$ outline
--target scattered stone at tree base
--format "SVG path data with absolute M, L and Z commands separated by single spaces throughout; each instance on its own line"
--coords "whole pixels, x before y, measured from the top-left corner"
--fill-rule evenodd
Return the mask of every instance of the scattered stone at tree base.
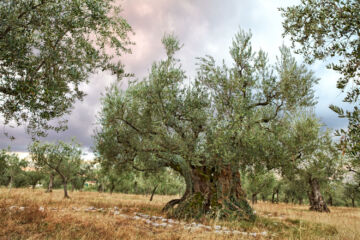
M 228 228 L 217 225 L 211 226 L 195 222 L 189 223 L 172 219 L 165 218 L 161 216 L 151 216 L 143 213 L 135 212 L 133 217 L 121 213 L 121 209 L 116 207 L 112 208 L 108 208 L 108 213 L 121 218 L 130 219 L 138 221 L 143 221 L 147 224 L 153 227 L 158 228 L 172 228 L 175 226 L 182 226 L 184 230 L 191 232 L 202 231 L 212 232 L 218 234 L 233 235 L 237 235 L 241 234 L 245 236 L 250 236 L 254 237 L 261 236 L 268 236 L 268 233 L 266 231 L 258 233 L 254 232 L 243 232 L 236 230 L 232 230 Z M 38 209 L 39 211 L 44 212 L 47 210 L 52 211 L 82 211 L 90 213 L 93 212 L 104 212 L 107 211 L 103 208 L 96 208 L 92 206 L 84 209 L 74 207 L 67 209 L 60 209 L 52 207 L 47 209 L 41 205 Z M 15 210 L 24 211 L 27 207 L 20 206 L 10 206 L 8 209 L 11 211 L 17 211 Z

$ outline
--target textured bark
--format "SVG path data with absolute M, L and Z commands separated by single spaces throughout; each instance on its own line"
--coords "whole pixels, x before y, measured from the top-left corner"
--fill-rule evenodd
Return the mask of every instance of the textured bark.
M 233 170 L 230 166 L 226 166 L 218 171 L 204 167 L 198 168 L 191 168 L 186 172 L 182 171 L 186 184 L 186 189 L 182 199 L 175 199 L 169 202 L 164 208 L 170 217 L 190 219 L 188 218 L 199 218 L 205 215 L 219 219 L 242 219 L 252 221 L 256 220 L 252 209 L 246 200 L 246 196 L 241 186 L 239 170 Z
M 309 180 L 310 188 L 311 189 L 309 193 L 308 192 L 310 205 L 310 210 L 314 211 L 323 212 L 330 212 L 329 208 L 328 208 L 326 203 L 323 198 L 322 193 L 321 195 L 319 184 L 317 179 L 315 178 L 311 178 L 310 176 Z
M 52 174 L 50 174 L 50 176 L 48 188 L 46 191 L 47 192 L 52 192 L 53 186 L 54 175 Z

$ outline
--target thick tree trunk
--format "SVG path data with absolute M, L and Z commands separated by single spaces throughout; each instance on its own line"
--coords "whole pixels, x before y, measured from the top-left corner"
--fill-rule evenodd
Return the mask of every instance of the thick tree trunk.
M 324 200 L 320 191 L 320 187 L 317 179 L 315 178 L 311 178 L 310 176 L 309 180 L 310 188 L 311 189 L 309 193 L 308 192 L 310 205 L 310 210 L 314 211 L 323 212 L 330 212 L 329 208 L 328 208 L 326 203 Z
M 352 200 L 352 206 L 354 209 L 355 205 L 355 198 L 350 199 Z
M 65 179 L 63 179 L 63 183 L 64 193 L 64 198 L 70 198 L 67 191 L 67 180 Z
M 190 168 L 186 171 L 182 171 L 182 174 L 185 179 L 186 185 L 186 191 L 181 199 L 175 199 L 167 203 L 163 210 L 167 212 L 169 216 L 177 218 L 183 218 L 187 219 L 192 218 L 199 218 L 205 215 L 218 219 L 242 219 L 252 221 L 256 220 L 252 209 L 246 199 L 246 195 L 241 186 L 240 178 L 240 174 L 237 168 L 232 169 L 230 166 L 224 166 L 218 171 L 204 167 L 198 168 Z
M 46 192 L 52 192 L 53 185 L 54 175 L 51 173 L 50 175 L 48 189 L 47 188 Z
M 150 198 L 149 201 L 152 201 L 153 199 L 153 197 L 155 193 L 158 186 L 159 185 L 156 185 L 153 190 Z

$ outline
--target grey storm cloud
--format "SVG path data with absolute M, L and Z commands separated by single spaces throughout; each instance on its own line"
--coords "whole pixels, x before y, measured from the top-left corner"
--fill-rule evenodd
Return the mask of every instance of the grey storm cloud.
M 253 35 L 252 41 L 255 49 L 262 49 L 269 54 L 269 58 L 272 62 L 278 52 L 278 47 L 284 43 L 288 44 L 287 40 L 282 38 L 281 15 L 277 8 L 295 4 L 298 0 L 290 0 L 286 1 L 280 0 L 229 0 L 225 1 L 215 0 L 120 0 L 116 2 L 123 7 L 123 16 L 133 28 L 134 34 L 130 37 L 135 44 L 132 48 L 132 53 L 121 56 L 126 72 L 135 73 L 135 78 L 142 79 L 147 75 L 152 63 L 164 57 L 165 53 L 161 44 L 161 39 L 165 33 L 173 33 L 178 37 L 183 46 L 178 55 L 182 62 L 183 67 L 187 72 L 190 78 L 194 76 L 196 68 L 196 58 L 209 54 L 219 61 L 223 59 L 227 62 L 231 62 L 228 51 L 234 34 L 241 28 L 248 32 L 250 28 Z M 115 81 L 115 77 L 106 72 L 100 72 L 89 77 L 90 83 L 82 87 L 87 94 L 84 101 L 76 103 L 71 114 L 65 118 L 69 119 L 68 130 L 60 133 L 50 132 L 48 136 L 42 140 L 52 142 L 57 140 L 68 141 L 73 137 L 88 150 L 91 148 L 93 132 L 96 126 L 96 116 L 101 108 L 101 95 L 110 84 Z M 327 107 L 331 104 L 341 104 L 342 97 L 336 88 L 336 81 L 337 77 L 333 72 L 326 70 L 324 64 L 318 64 L 311 67 L 321 80 L 315 91 L 318 98 L 318 103 L 315 110 L 320 119 L 331 128 L 338 128 L 346 126 L 346 121 L 340 119 Z M 26 151 L 28 145 L 31 141 L 24 127 L 12 128 L 7 127 L 4 129 L 17 138 L 13 142 L 0 133 L 0 149 L 11 145 L 12 151 Z M 126 81 L 122 83 L 122 89 L 127 87 Z

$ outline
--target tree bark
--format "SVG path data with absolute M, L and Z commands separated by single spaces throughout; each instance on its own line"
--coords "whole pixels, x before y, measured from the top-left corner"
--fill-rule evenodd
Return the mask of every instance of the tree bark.
M 330 206 L 333 206 L 333 199 L 331 195 L 330 195 L 327 202 Z
M 113 183 L 112 182 L 110 189 L 110 194 L 112 194 L 115 188 L 115 184 Z
M 315 178 L 311 178 L 310 176 L 309 180 L 310 188 L 311 189 L 308 193 L 310 205 L 310 209 L 311 211 L 326 212 L 330 212 L 329 208 L 328 208 L 326 203 L 324 200 L 322 195 L 320 191 L 320 187 L 317 179 Z
M 13 176 L 10 176 L 9 188 L 9 192 L 12 188 L 13 182 Z
M 153 199 L 153 197 L 155 193 L 158 186 L 159 185 L 156 185 L 153 190 L 150 198 L 149 201 L 152 201 Z
M 271 202 L 274 203 L 275 203 L 275 193 L 274 190 L 272 194 L 272 198 Z
M 63 179 L 63 184 L 64 194 L 64 198 L 70 198 L 67 191 L 67 180 L 65 179 Z
M 257 202 L 257 195 L 258 194 L 254 193 L 252 195 L 252 204 L 256 204 Z
M 230 165 L 221 167 L 217 172 L 214 168 L 210 169 L 206 167 L 189 167 L 181 172 L 186 182 L 186 189 L 182 199 L 174 199 L 167 203 L 163 210 L 167 212 L 170 217 L 188 219 L 198 219 L 203 216 L 206 215 L 212 218 L 221 219 L 240 219 L 252 221 L 256 220 L 252 209 L 246 199 L 246 195 L 241 186 L 240 175 L 237 167 L 232 169 Z
M 54 175 L 51 173 L 50 175 L 48 189 L 46 191 L 47 193 L 52 192 L 53 185 Z

